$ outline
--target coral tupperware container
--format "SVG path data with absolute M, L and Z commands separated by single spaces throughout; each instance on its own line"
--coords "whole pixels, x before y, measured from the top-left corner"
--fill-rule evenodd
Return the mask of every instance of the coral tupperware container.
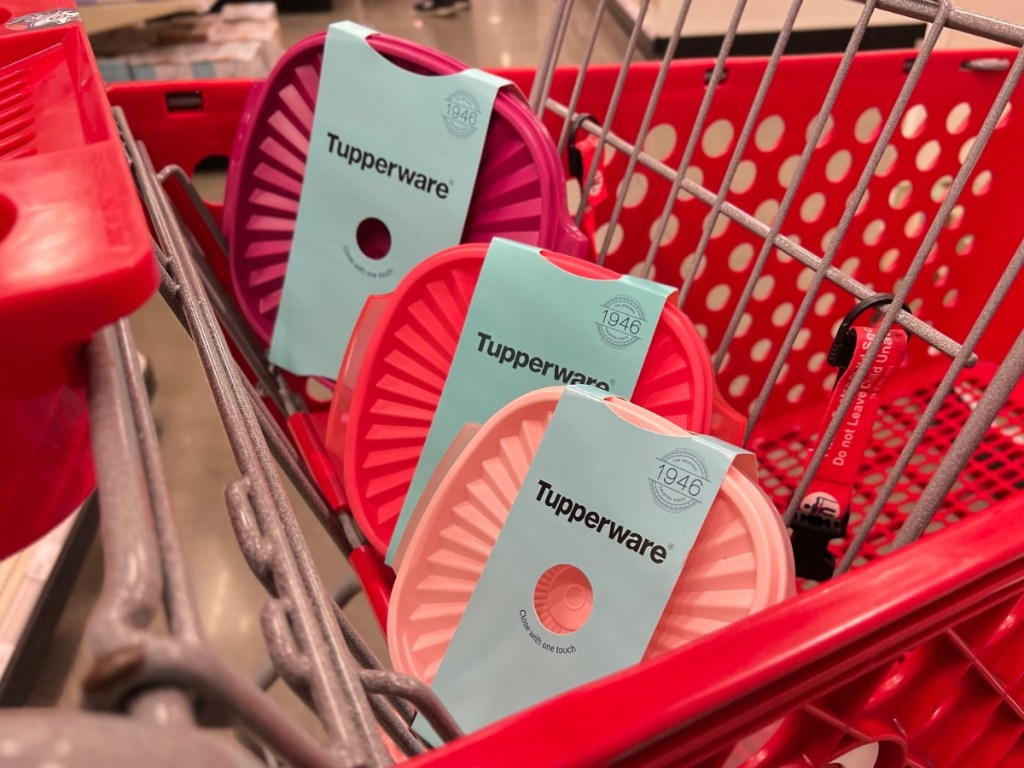
M 15 2 L 11 19 L 0 12 L 0 344 L 8 358 L 0 384 L 0 559 L 22 548 L 52 529 L 83 501 L 94 485 L 90 450 L 83 349 L 93 332 L 136 309 L 155 291 L 158 277 L 146 223 L 87 39 L 74 8 L 51 10 Z
M 366 537 L 381 552 L 386 551 L 432 421 L 460 336 L 488 247 L 474 244 L 450 248 L 420 264 L 403 279 L 393 294 L 368 301 L 351 340 L 336 387 L 327 434 L 327 449 L 344 464 L 345 488 L 349 504 Z M 736 443 L 741 438 L 745 420 L 718 397 L 706 347 L 689 319 L 669 301 L 664 307 L 633 393 L 633 401 L 696 433 L 712 433 Z M 617 279 L 619 275 L 606 268 L 564 255 L 544 251 L 546 259 L 569 272 L 592 279 Z
M 431 683 L 439 666 L 565 388 L 553 387 L 534 391 L 511 402 L 486 422 L 443 472 L 432 496 L 424 501 L 419 524 L 407 534 L 408 542 L 391 596 L 387 636 L 394 668 Z M 787 533 L 777 512 L 753 480 L 734 467 L 730 469 L 699 534 L 644 655 L 645 661 L 795 594 L 793 561 Z M 571 574 L 557 573 L 536 586 L 535 610 L 544 625 L 561 624 L 565 633 L 579 627 L 589 608 Z M 605 402 L 619 417 L 651 431 L 679 435 L 688 433 L 674 423 L 623 399 L 610 397 Z

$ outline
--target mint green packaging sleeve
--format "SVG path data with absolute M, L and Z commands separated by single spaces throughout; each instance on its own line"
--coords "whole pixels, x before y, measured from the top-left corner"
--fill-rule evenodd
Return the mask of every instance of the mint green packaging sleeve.
M 557 384 L 587 384 L 627 397 L 632 394 L 667 297 L 673 292 L 670 287 L 626 275 L 614 280 L 595 280 L 571 274 L 545 259 L 536 248 L 497 238 L 488 249 L 444 388 L 387 552 L 387 563 L 392 563 L 420 495 L 454 437 L 466 423 L 482 423 L 513 399 L 532 390 Z
M 336 377 L 346 345 L 367 296 L 389 293 L 413 266 L 438 251 L 459 243 L 476 179 L 495 96 L 506 81 L 472 69 L 452 76 L 425 76 L 406 71 L 379 55 L 366 41 L 372 30 L 345 21 L 329 27 L 308 155 L 290 256 L 270 350 L 270 361 L 296 374 Z
M 568 388 L 564 392 L 431 686 L 461 726 L 468 732 L 556 694 L 640 661 L 729 467 L 751 457 L 744 451 L 701 436 L 660 434 L 628 422 L 609 408 L 605 393 L 588 388 Z M 542 576 L 552 568 L 565 565 L 580 569 L 590 584 L 593 602 L 590 614 L 579 628 L 563 635 L 549 630 L 537 612 L 534 596 Z M 434 738 L 428 725 L 417 722 L 417 730 L 430 742 Z

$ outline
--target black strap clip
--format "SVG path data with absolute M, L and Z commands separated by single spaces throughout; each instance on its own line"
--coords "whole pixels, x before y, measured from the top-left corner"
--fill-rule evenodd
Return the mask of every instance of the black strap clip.
M 848 509 L 839 514 L 839 510 L 834 501 L 821 494 L 812 494 L 805 497 L 790 525 L 792 532 L 791 542 L 793 550 L 797 576 L 817 581 L 826 581 L 833 577 L 835 570 L 835 558 L 828 548 L 833 539 L 846 538 L 849 513 Z
M 845 317 L 841 323 L 827 358 L 829 364 L 838 368 L 837 383 L 846 371 L 852 359 L 856 343 L 856 334 L 852 329 L 853 323 L 868 310 L 875 309 L 890 305 L 895 298 L 893 294 L 878 294 L 858 303 Z M 908 313 L 912 311 L 908 304 L 904 304 L 902 308 Z
M 595 117 L 587 113 L 577 115 L 570 125 L 569 135 L 570 139 L 567 150 L 568 156 L 568 169 L 570 176 L 578 180 L 582 187 L 585 180 L 585 171 L 582 152 L 577 145 L 577 138 L 580 130 L 585 123 L 590 122 L 599 125 Z

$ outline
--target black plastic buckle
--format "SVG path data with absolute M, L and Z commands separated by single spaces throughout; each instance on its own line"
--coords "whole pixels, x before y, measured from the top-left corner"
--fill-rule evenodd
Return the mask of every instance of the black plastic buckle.
M 846 537 L 849 514 L 849 510 L 844 510 L 842 515 L 837 515 L 838 509 L 822 509 L 827 503 L 819 497 L 810 505 L 802 504 L 790 525 L 792 531 L 791 542 L 793 549 L 797 576 L 818 581 L 825 581 L 833 578 L 836 564 L 834 555 L 828 549 L 830 540 Z
M 570 126 L 570 141 L 567 149 L 568 157 L 568 170 L 570 175 L 578 180 L 582 187 L 585 180 L 585 171 L 582 152 L 577 145 L 578 134 L 584 124 L 590 122 L 600 125 L 593 115 L 585 113 L 577 116 Z
M 841 323 L 827 358 L 829 364 L 838 368 L 837 383 L 846 371 L 852 359 L 856 343 L 856 334 L 852 329 L 853 323 L 866 311 L 890 305 L 895 298 L 893 294 L 878 294 L 858 303 L 845 317 Z M 908 313 L 912 311 L 908 305 L 904 304 L 902 308 Z

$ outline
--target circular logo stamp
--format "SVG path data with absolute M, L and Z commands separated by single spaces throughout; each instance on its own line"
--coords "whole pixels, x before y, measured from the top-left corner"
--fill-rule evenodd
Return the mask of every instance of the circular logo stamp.
M 6 28 L 15 31 L 35 30 L 64 25 L 80 21 L 80 14 L 75 9 L 55 9 L 47 11 L 36 12 L 10 19 L 5 25 Z
M 445 125 L 450 134 L 459 138 L 465 138 L 475 133 L 481 120 L 481 112 L 478 101 L 473 95 L 465 91 L 460 90 L 452 93 L 445 101 L 445 105 L 442 117 Z
M 656 471 L 649 480 L 653 501 L 660 507 L 669 512 L 678 513 L 703 502 L 709 479 L 708 469 L 702 457 L 696 453 L 685 449 L 676 449 L 657 459 Z
M 595 323 L 601 340 L 613 348 L 625 348 L 639 340 L 646 318 L 640 304 L 630 297 L 619 295 L 602 304 L 599 320 Z
M 818 491 L 809 494 L 803 498 L 800 504 L 801 511 L 809 514 L 818 515 L 832 519 L 837 519 L 841 516 L 841 512 L 838 500 L 832 495 L 826 492 Z

